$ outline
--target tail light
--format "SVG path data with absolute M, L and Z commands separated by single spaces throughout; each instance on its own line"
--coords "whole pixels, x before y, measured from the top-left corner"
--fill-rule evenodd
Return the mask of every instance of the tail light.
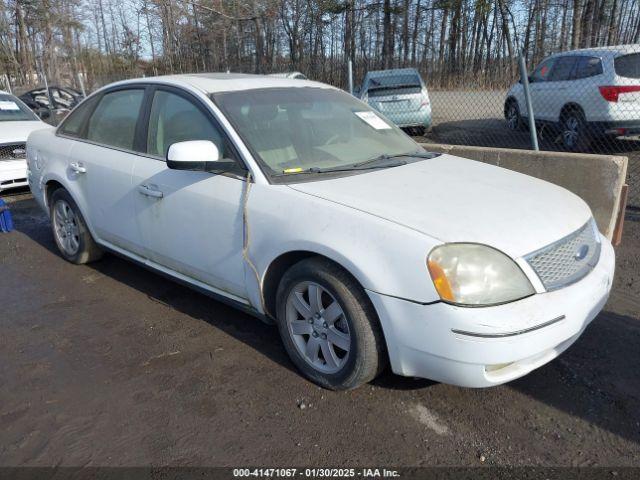
M 640 92 L 640 85 L 628 85 L 626 86 L 602 86 L 598 87 L 601 94 L 604 99 L 609 102 L 618 102 L 620 94 L 625 93 Z

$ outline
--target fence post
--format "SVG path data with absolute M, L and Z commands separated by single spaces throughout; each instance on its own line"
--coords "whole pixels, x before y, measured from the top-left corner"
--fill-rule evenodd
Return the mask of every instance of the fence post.
M 352 61 L 351 58 L 348 62 L 348 82 L 349 92 L 352 96 L 353 94 L 353 70 Z
M 49 105 L 51 110 L 52 110 L 53 112 L 54 108 L 53 98 L 50 91 L 46 74 L 43 69 L 42 73 L 45 87 L 47 93 L 47 97 L 49 101 Z
M 527 108 L 527 114 L 532 147 L 535 152 L 539 150 L 535 123 L 530 92 L 527 70 L 522 52 L 520 50 L 518 60 L 520 70 L 521 84 L 522 82 Z
M 83 96 L 86 97 L 86 92 L 83 80 L 82 79 L 82 75 L 79 71 L 77 74 L 77 77 L 80 85 Z
M 6 87 L 10 94 L 12 94 L 12 90 L 9 78 L 7 74 L 4 74 L 4 80 L 6 84 Z

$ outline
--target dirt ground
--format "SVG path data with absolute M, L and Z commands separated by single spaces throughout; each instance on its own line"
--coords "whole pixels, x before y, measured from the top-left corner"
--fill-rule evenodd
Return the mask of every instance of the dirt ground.
M 640 466 L 640 218 L 628 218 L 622 245 L 617 248 L 617 274 L 610 302 L 577 343 L 556 360 L 510 385 L 476 391 L 386 374 L 372 384 L 351 392 L 338 393 L 321 390 L 297 374 L 280 344 L 276 329 L 110 254 L 91 266 L 74 266 L 62 260 L 56 252 L 46 216 L 38 210 L 29 194 L 10 197 L 17 231 L 0 235 L 0 465 L 77 466 L 189 465 L 194 466 L 362 466 L 481 465 L 521 465 Z

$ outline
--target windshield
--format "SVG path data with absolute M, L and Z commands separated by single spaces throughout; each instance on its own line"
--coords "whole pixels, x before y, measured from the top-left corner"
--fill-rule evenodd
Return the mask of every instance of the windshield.
M 397 127 L 363 103 L 346 93 L 332 89 L 308 87 L 261 89 L 213 94 L 213 98 L 231 121 L 242 138 L 262 164 L 267 174 L 293 174 L 303 170 L 347 167 L 383 155 L 391 156 L 422 151 L 420 147 Z
M 6 94 L 0 94 L 0 121 L 33 121 L 38 120 L 38 117 L 23 103 L 17 98 L 12 95 Z

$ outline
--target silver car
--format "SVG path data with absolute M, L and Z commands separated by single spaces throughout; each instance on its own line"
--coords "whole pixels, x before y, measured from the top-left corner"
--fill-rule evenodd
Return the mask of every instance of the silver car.
M 401 128 L 409 130 L 421 136 L 431 126 L 432 118 L 430 101 L 425 83 L 415 68 L 407 68 L 379 71 L 371 71 L 366 74 L 360 89 L 355 92 L 356 96 L 367 103 Z

